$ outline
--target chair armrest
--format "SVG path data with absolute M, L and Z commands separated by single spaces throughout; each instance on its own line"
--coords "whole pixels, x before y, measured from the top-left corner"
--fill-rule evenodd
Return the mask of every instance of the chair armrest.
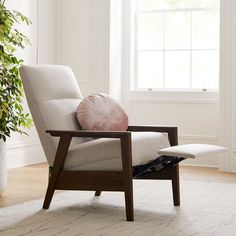
M 178 145 L 178 128 L 173 126 L 128 126 L 128 131 L 143 132 L 164 132 L 168 133 L 169 141 L 170 141 L 170 145 L 173 146 Z
M 57 153 L 55 159 L 54 165 L 56 164 L 57 167 L 56 172 L 59 168 L 63 167 L 66 157 L 68 150 L 72 137 L 82 137 L 103 138 L 119 138 L 121 143 L 122 164 L 125 178 L 126 177 L 130 175 L 132 180 L 132 158 L 131 137 L 131 132 L 129 131 L 97 131 L 75 130 L 46 130 L 46 133 L 49 133 L 50 135 L 60 137 L 60 140 L 57 149 Z
M 131 136 L 131 132 L 129 131 L 95 131 L 77 130 L 46 130 L 46 133 L 48 133 L 53 136 L 62 137 L 60 136 L 68 135 L 72 137 L 83 137 L 100 138 L 121 138 Z

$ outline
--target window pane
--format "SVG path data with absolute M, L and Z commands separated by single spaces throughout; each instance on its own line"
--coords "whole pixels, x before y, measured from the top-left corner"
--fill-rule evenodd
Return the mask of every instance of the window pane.
M 192 48 L 195 49 L 218 49 L 219 47 L 219 15 L 218 11 L 202 11 L 200 12 L 193 12 L 192 15 Z
M 138 49 L 141 50 L 149 50 L 147 49 L 154 50 L 163 49 L 163 43 L 164 23 L 164 18 L 163 14 L 140 14 L 138 20 Z
M 173 51 L 169 52 L 166 52 L 165 57 L 165 88 L 190 88 L 190 51 Z
M 218 88 L 219 74 L 219 52 L 218 50 L 210 51 L 206 50 L 208 51 L 193 51 L 192 54 L 192 88 L 199 88 L 203 89 L 208 88 Z
M 142 10 L 156 10 L 173 9 L 180 8 L 178 9 L 189 8 L 204 8 L 209 7 L 213 8 L 219 7 L 220 3 L 220 0 L 139 0 L 139 9 Z M 133 0 L 136 1 L 138 0 Z
M 138 75 L 137 88 L 162 88 L 163 86 L 163 52 L 139 52 L 138 55 L 138 69 L 137 67 Z
M 137 88 L 149 88 L 192 89 L 218 88 L 219 74 L 219 55 L 220 13 L 219 9 L 220 5 L 220 0 L 131 0 L 135 2 L 137 7 L 135 44 L 136 62 L 135 83 Z
M 166 19 L 165 40 L 165 49 L 190 49 L 191 26 L 190 24 L 191 20 L 191 13 L 181 12 L 175 13 L 171 12 L 173 13 L 166 13 Z
M 168 7 L 167 1 L 165 0 L 138 0 L 138 6 L 140 10 L 154 10 L 167 9 Z M 137 0 L 133 0 L 136 1 L 137 1 Z

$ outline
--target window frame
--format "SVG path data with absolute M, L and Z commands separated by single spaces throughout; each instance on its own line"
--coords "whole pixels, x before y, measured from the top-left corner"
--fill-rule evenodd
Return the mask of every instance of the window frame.
M 135 25 L 136 14 L 132 5 L 133 0 L 123 0 L 123 20 L 122 24 L 123 28 L 123 79 L 124 97 L 128 99 L 134 100 L 138 100 L 142 99 L 154 101 L 156 100 L 171 101 L 184 101 L 182 102 L 190 101 L 194 101 L 215 103 L 219 98 L 219 89 L 209 89 L 205 90 L 199 89 L 170 89 L 166 88 L 154 89 L 138 89 L 135 85 L 135 76 L 136 70 L 131 68 L 135 68 L 135 58 L 138 58 L 135 54 L 137 51 L 135 47 L 135 43 L 136 31 L 134 27 L 132 29 L 131 25 Z M 220 47 L 219 50 L 220 53 Z

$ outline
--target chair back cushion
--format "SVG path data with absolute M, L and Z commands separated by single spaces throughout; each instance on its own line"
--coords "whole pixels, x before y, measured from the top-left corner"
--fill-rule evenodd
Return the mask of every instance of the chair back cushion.
M 75 111 L 82 98 L 80 90 L 75 77 L 71 69 L 67 66 L 51 65 L 38 65 L 34 66 L 24 66 L 20 68 L 20 72 L 28 104 L 42 145 L 47 159 L 50 166 L 53 166 L 58 140 L 58 138 L 53 138 L 44 131 L 50 129 L 67 130 L 72 130 L 79 129 L 75 116 Z M 79 137 L 72 145 L 78 144 L 87 140 Z

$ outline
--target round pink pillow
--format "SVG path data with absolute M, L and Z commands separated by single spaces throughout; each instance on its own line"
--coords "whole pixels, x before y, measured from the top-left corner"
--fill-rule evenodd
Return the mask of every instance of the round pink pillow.
M 76 112 L 76 116 L 82 129 L 86 130 L 109 131 L 126 131 L 128 127 L 128 117 L 126 113 L 119 103 L 105 94 L 94 94 L 87 97 L 83 98 L 78 107 Z

